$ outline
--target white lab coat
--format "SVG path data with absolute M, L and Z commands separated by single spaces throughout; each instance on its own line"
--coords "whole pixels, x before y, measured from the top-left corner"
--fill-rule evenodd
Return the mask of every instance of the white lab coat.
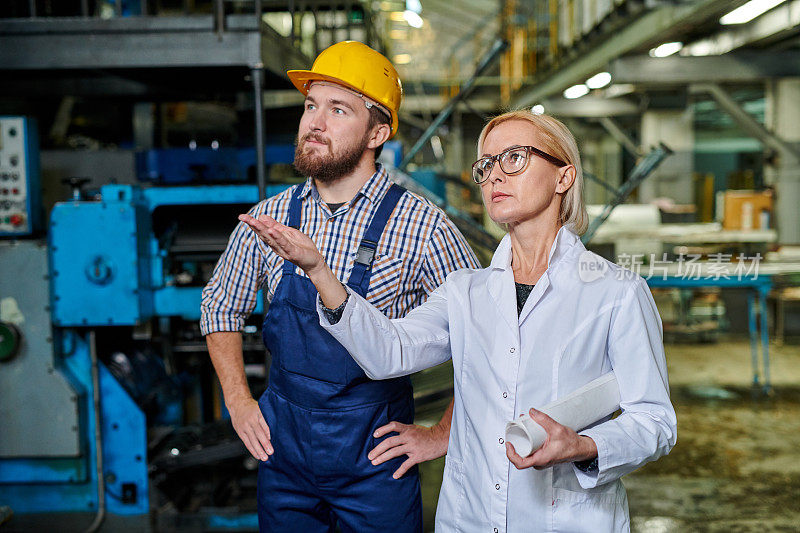
M 551 531 L 629 531 L 628 501 L 620 477 L 669 452 L 676 440 L 676 416 L 670 401 L 660 318 L 645 280 L 586 250 L 576 235 L 562 227 L 550 251 L 548 268 L 536 285 L 518 318 L 509 237 L 503 238 L 488 269 L 454 271 L 429 299 L 402 319 L 390 320 L 356 294 L 351 294 L 340 321 L 332 326 L 319 308 L 321 325 L 345 346 L 371 379 L 382 379 L 406 375 L 441 363 L 453 357 L 455 404 L 443 482 L 436 516 L 436 531 L 526 532 Z M 539 471 L 533 468 L 518 471 L 507 459 L 503 438 L 506 421 L 568 394 L 612 369 L 619 383 L 622 415 L 580 432 L 593 438 L 598 448 L 598 470 L 587 475 L 568 463 Z

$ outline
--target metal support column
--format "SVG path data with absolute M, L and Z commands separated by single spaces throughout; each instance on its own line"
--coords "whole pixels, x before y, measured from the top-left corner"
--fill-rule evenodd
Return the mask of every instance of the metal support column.
M 224 33 L 226 29 L 225 24 L 225 11 L 224 0 L 214 0 L 213 4 L 214 16 L 214 21 L 215 29 L 218 38 L 221 42 Z
M 763 374 L 764 378 L 763 391 L 768 395 L 771 391 L 770 363 L 769 358 L 769 341 L 767 299 L 768 289 L 760 288 L 758 292 L 759 297 L 759 301 L 761 324 L 760 328 L 762 348 Z
M 748 320 L 748 330 L 750 339 L 751 351 L 751 366 L 753 375 L 752 384 L 756 388 L 760 386 L 758 354 L 758 337 L 755 304 L 755 295 L 752 291 L 748 291 L 747 296 Z

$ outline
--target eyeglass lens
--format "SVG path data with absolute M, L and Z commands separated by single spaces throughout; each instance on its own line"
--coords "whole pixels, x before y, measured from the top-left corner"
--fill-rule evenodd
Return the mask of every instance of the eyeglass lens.
M 526 149 L 514 149 L 499 154 L 499 156 L 482 158 L 473 167 L 473 176 L 476 182 L 480 183 L 487 179 L 494 165 L 494 160 L 499 158 L 500 167 L 503 172 L 507 174 L 513 174 L 522 170 L 526 164 L 528 155 Z

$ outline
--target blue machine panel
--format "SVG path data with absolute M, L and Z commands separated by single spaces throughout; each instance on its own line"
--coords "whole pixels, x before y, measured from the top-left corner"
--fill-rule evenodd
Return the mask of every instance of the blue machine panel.
M 128 186 L 103 187 L 103 200 L 98 202 L 66 202 L 57 204 L 51 213 L 50 234 L 53 298 L 53 323 L 60 327 L 77 326 L 134 325 L 149 317 L 152 307 L 152 296 L 149 290 L 146 240 L 149 221 L 146 211 L 134 197 L 138 190 Z
M 255 173 L 256 157 L 255 147 L 247 148 L 198 148 L 192 149 L 184 148 L 155 149 L 136 153 L 137 178 L 141 181 L 158 182 L 164 184 L 203 184 L 225 182 L 244 183 Z M 294 148 L 291 144 L 265 145 L 265 161 L 269 164 L 281 163 L 292 164 L 294 157 Z

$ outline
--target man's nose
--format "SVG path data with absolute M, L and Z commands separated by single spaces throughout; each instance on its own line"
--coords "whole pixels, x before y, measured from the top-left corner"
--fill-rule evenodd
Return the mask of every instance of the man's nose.
M 311 120 L 309 122 L 309 128 L 313 131 L 323 131 L 326 129 L 326 125 L 324 117 L 321 113 L 316 112 L 311 116 Z

